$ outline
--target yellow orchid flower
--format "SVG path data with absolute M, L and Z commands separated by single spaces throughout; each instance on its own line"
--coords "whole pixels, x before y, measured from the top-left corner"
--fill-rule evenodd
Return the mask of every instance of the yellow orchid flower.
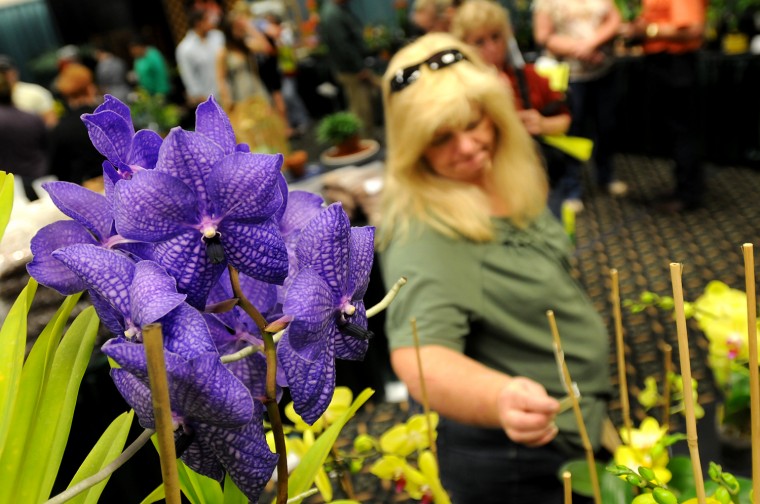
M 428 431 L 428 422 L 424 414 L 413 415 L 405 424 L 397 425 L 388 430 L 381 436 L 379 441 L 381 450 L 385 453 L 398 455 L 402 457 L 406 457 L 416 451 L 420 451 L 430 447 L 430 437 Z M 430 421 L 433 432 L 433 441 L 435 438 L 435 432 L 438 422 L 438 413 L 430 412 Z
M 424 450 L 418 458 L 419 470 L 411 466 L 404 458 L 394 455 L 383 455 L 370 469 L 370 473 L 381 479 L 395 482 L 397 492 L 405 491 L 412 499 L 420 500 L 424 503 L 451 504 L 451 500 L 443 488 L 440 482 L 437 463 L 433 454 L 428 450 Z
M 654 456 L 652 450 L 667 432 L 667 427 L 661 427 L 655 418 L 646 417 L 641 423 L 638 429 L 631 429 L 630 434 L 625 426 L 619 430 L 621 439 L 628 444 L 622 445 L 615 450 L 614 459 L 616 464 L 625 466 L 637 472 L 640 466 L 652 469 L 659 484 L 666 484 L 672 477 L 671 472 L 666 468 L 669 458 L 666 450 L 657 450 Z
M 294 423 L 294 429 L 302 433 L 309 429 L 315 434 L 319 434 L 343 415 L 353 402 L 353 394 L 350 388 L 341 386 L 335 388 L 332 400 L 321 417 L 316 420 L 312 425 L 308 425 L 295 411 L 293 402 L 289 403 L 284 410 L 286 417 Z
M 301 438 L 294 436 L 289 436 L 285 437 L 286 450 L 288 457 L 288 468 L 291 473 L 298 463 L 308 451 L 314 443 L 316 438 L 312 430 L 307 428 L 302 434 Z M 333 491 L 332 484 L 324 468 L 320 466 L 315 477 L 314 483 L 325 502 L 331 502 L 333 495 Z M 274 434 L 269 430 L 265 436 L 271 451 L 275 452 Z

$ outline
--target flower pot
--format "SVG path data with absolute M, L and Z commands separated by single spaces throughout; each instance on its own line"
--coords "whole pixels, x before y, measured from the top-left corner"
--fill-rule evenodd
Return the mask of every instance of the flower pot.
M 734 423 L 724 423 L 723 406 L 719 405 L 716 409 L 716 424 L 717 436 L 720 447 L 721 461 L 723 469 L 736 475 L 751 477 L 752 457 L 752 449 L 751 428 L 749 415 L 747 415 L 746 425 L 738 425 Z
M 372 139 L 362 139 L 360 142 L 360 149 L 348 154 L 342 154 L 337 147 L 332 147 L 323 152 L 320 156 L 320 162 L 327 167 L 334 168 L 352 165 L 361 165 L 373 160 L 377 153 L 379 152 L 380 146 L 378 142 Z

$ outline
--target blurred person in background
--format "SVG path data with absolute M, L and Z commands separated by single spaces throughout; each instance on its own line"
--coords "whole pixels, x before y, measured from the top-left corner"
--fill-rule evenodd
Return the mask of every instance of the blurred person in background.
M 161 95 L 168 96 L 171 90 L 171 83 L 169 73 L 169 68 L 163 55 L 157 48 L 147 43 L 143 37 L 139 36 L 134 36 L 130 42 L 129 49 L 131 55 L 134 61 L 133 66 L 134 75 L 136 80 L 137 86 L 143 89 L 150 95 Z
M 621 32 L 629 41 L 641 43 L 643 47 L 647 85 L 648 109 L 658 111 L 670 137 L 674 162 L 675 189 L 662 194 L 654 203 L 656 209 L 665 213 L 676 213 L 702 207 L 705 190 L 705 177 L 699 138 L 698 71 L 697 54 L 702 45 L 705 26 L 706 0 L 643 0 L 640 13 L 636 20 L 622 27 Z
M 411 18 L 413 25 L 419 29 L 422 33 L 439 32 L 448 32 L 449 30 L 452 17 L 456 9 L 456 4 L 461 3 L 450 0 L 415 0 L 411 14 Z
M 622 196 L 628 191 L 627 185 L 615 178 L 613 161 L 617 100 L 617 92 L 612 71 L 614 62 L 613 51 L 613 41 L 621 25 L 621 16 L 613 0 L 536 0 L 534 4 L 533 29 L 535 42 L 544 48 L 547 54 L 568 63 L 570 68 L 568 99 L 573 120 L 569 134 L 590 138 L 595 142 L 591 159 L 596 171 L 595 183 L 599 189 L 614 196 Z M 578 163 L 576 168 L 569 167 L 570 174 L 575 173 L 575 182 L 568 188 L 569 198 L 566 203 L 576 212 L 582 211 L 582 166 Z
M 20 81 L 17 67 L 11 58 L 5 55 L 0 55 L 0 72 L 9 84 L 11 91 L 13 104 L 20 110 L 40 116 L 48 127 L 52 127 L 57 121 L 57 115 L 54 108 L 54 99 L 52 93 L 44 87 L 37 84 Z
M 124 102 L 127 102 L 127 97 L 131 89 L 127 81 L 127 66 L 125 61 L 103 48 L 95 48 L 96 65 L 95 70 L 95 80 L 101 94 L 109 94 Z
M 188 15 L 188 23 L 190 28 L 185 36 L 176 48 L 175 53 L 178 70 L 185 89 L 188 105 L 193 109 L 212 95 L 218 100 L 220 99 L 216 70 L 218 53 L 224 48 L 225 38 L 222 32 L 214 28 L 211 12 L 201 9 L 192 9 Z
M 27 198 L 33 200 L 38 198 L 32 186 L 32 181 L 47 174 L 46 145 L 47 130 L 42 118 L 37 115 L 20 110 L 12 103 L 12 86 L 5 73 L 0 72 L 0 171 L 8 172 L 21 177 Z
M 62 69 L 57 78 L 58 91 L 65 101 L 66 111 L 50 134 L 49 151 L 49 162 L 51 173 L 61 180 L 82 184 L 93 179 L 97 179 L 102 176 L 102 157 L 91 143 L 85 124 L 81 120 L 81 114 L 92 113 L 98 105 L 97 91 L 91 70 L 80 63 L 69 63 Z

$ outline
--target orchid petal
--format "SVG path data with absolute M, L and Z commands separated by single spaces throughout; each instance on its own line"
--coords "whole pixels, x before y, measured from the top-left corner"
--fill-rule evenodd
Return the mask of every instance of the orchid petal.
M 227 260 L 241 272 L 253 278 L 270 283 L 281 284 L 287 275 L 288 267 L 288 261 L 287 252 L 278 227 L 275 221 L 271 219 L 259 224 L 248 224 L 226 220 L 221 222 L 218 229 L 222 237 L 222 243 Z
M 223 110 L 211 95 L 209 99 L 199 105 L 196 109 L 196 132 L 200 133 L 211 140 L 221 148 L 225 154 L 230 154 L 235 151 L 235 134 L 229 119 Z
M 301 232 L 296 249 L 298 268 L 311 267 L 327 282 L 337 299 L 347 292 L 348 278 L 350 223 L 340 203 L 333 203 L 308 222 Z
M 193 190 L 180 180 L 170 175 L 153 170 L 141 170 L 135 174 L 131 180 L 122 180 L 116 184 L 114 203 L 116 229 L 124 238 L 151 242 L 164 241 L 180 233 L 189 226 L 199 222 L 198 206 Z
M 100 320 L 107 329 L 112 333 L 120 335 L 124 333 L 125 327 L 124 315 L 116 310 L 109 302 L 92 290 L 88 290 L 90 301 L 95 309 Z
M 216 348 L 204 316 L 194 308 L 186 303 L 182 303 L 161 319 L 163 337 L 166 351 L 173 353 L 187 360 L 192 359 L 202 354 L 216 352 Z
M 91 114 L 85 114 L 81 117 L 87 128 L 90 139 L 94 147 L 111 162 L 125 162 L 131 145 L 134 129 L 131 123 L 127 121 L 119 114 L 111 110 L 104 110 Z
M 217 214 L 240 221 L 253 222 L 260 222 L 271 217 L 282 206 L 282 195 L 277 186 L 282 162 L 282 155 L 275 155 L 234 153 L 225 157 L 215 166 L 208 179 L 207 188 L 209 197 Z
M 277 177 L 277 184 L 279 188 L 282 199 L 282 203 L 280 207 L 275 214 L 275 221 L 280 223 L 282 219 L 287 207 L 288 198 L 289 194 L 287 182 L 284 176 L 281 171 L 280 171 Z
M 144 129 L 137 132 L 132 140 L 132 148 L 127 159 L 127 164 L 140 166 L 147 169 L 151 169 L 155 167 L 158 159 L 158 154 L 163 141 L 162 137 L 157 133 L 151 130 Z
M 156 321 L 174 309 L 186 299 L 186 295 L 177 293 L 176 281 L 159 265 L 150 261 L 141 261 L 135 267 L 134 278 L 129 288 L 129 292 L 132 308 L 131 307 L 132 321 L 136 324 L 142 326 Z
M 263 405 L 255 402 L 254 420 L 241 429 L 220 429 L 216 427 L 210 427 L 210 432 L 216 434 L 207 441 L 219 460 L 225 468 L 233 481 L 251 502 L 257 502 L 264 487 L 271 478 L 279 456 L 271 452 L 267 444 L 263 428 Z
M 291 191 L 288 196 L 288 200 L 286 209 L 280 221 L 280 227 L 284 236 L 294 232 L 299 231 L 315 216 L 323 209 L 324 202 L 322 197 L 316 194 L 304 191 Z
M 206 248 L 199 233 L 194 230 L 189 230 L 155 246 L 155 252 L 160 264 L 166 268 L 167 272 L 177 280 L 178 291 L 188 295 L 187 302 L 200 310 L 204 309 L 209 291 L 226 267 L 225 263 L 212 264 L 206 253 Z
M 223 158 L 224 152 L 218 145 L 204 136 L 197 133 L 185 131 L 175 126 L 164 140 L 161 146 L 155 170 L 177 177 L 195 191 L 196 195 L 194 199 L 199 200 L 202 213 L 207 208 L 208 200 L 205 184 L 209 174 L 216 163 Z
M 149 387 L 138 378 L 123 369 L 112 369 L 110 372 L 112 379 L 119 392 L 129 405 L 135 410 L 140 424 L 143 428 L 150 429 L 155 428 L 155 420 L 152 403 L 152 397 Z
M 110 230 L 113 217 L 110 205 L 105 197 L 74 183 L 58 181 L 43 184 L 53 202 L 62 212 L 87 228 L 101 242 L 110 235 Z
M 94 111 L 95 114 L 108 110 L 114 112 L 124 119 L 128 124 L 132 124 L 131 112 L 128 106 L 118 99 L 109 94 L 105 94 L 103 103 L 100 104 Z M 134 130 L 132 130 L 132 134 L 134 134 Z
M 349 272 L 348 293 L 352 295 L 352 300 L 359 300 L 363 298 L 366 292 L 369 283 L 369 279 L 374 257 L 374 227 L 353 227 L 351 231 L 349 243 Z
M 335 352 L 336 358 L 347 360 L 363 360 L 369 345 L 369 341 L 361 339 L 339 332 L 336 337 L 335 342 Z M 363 301 L 357 301 L 352 304 L 357 309 L 348 321 L 366 329 L 367 327 L 367 321 L 366 312 Z
M 215 454 L 210 445 L 214 431 L 209 431 L 209 426 L 199 422 L 190 422 L 190 428 L 193 436 L 193 440 L 180 458 L 189 467 L 194 471 L 210 478 L 220 481 L 224 478 L 225 469 L 217 459 Z
M 87 286 L 101 296 L 126 317 L 130 314 L 129 284 L 134 276 L 135 264 L 122 254 L 92 245 L 74 245 L 54 252 L 53 256 L 60 260 L 79 276 Z
M 96 245 L 97 243 L 92 234 L 79 223 L 75 221 L 64 220 L 55 222 L 44 227 L 32 238 L 30 247 L 34 258 L 27 266 L 28 273 L 40 283 L 54 289 L 64 295 L 70 295 L 82 291 L 86 288 L 84 282 L 62 262 L 53 257 L 52 253 L 59 249 L 76 244 L 87 244 Z

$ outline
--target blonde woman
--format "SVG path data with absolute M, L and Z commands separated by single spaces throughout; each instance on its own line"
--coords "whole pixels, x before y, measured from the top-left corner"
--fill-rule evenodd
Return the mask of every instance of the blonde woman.
M 522 62 L 521 55 L 510 54 L 508 41 L 513 40 L 511 23 L 506 9 L 492 0 L 470 0 L 458 9 L 452 20 L 451 34 L 476 48 L 483 59 L 492 65 L 512 91 L 521 121 L 530 134 L 536 137 L 543 135 L 559 135 L 567 133 L 572 121 L 563 93 L 552 90 L 547 79 L 539 75 L 532 64 L 516 64 L 515 56 Z M 561 208 L 564 200 L 573 197 L 571 181 L 580 175 L 574 172 L 568 173 L 568 168 L 576 171 L 579 164 L 554 148 L 538 142 L 549 178 L 550 188 L 549 207 L 557 217 L 561 217 Z M 512 51 L 519 51 L 515 42 Z
M 568 269 L 569 243 L 557 221 L 546 211 L 547 181 L 530 137 L 516 113 L 511 94 L 491 66 L 483 62 L 470 47 L 448 34 L 428 34 L 398 52 L 391 61 L 383 83 L 387 133 L 387 170 L 380 235 L 381 268 L 387 284 L 404 275 L 409 280 L 386 315 L 394 370 L 419 401 L 421 392 L 410 319 L 415 318 L 421 345 L 423 371 L 431 407 L 442 415 L 437 442 L 443 483 L 456 503 L 562 502 L 562 488 L 554 473 L 563 461 L 583 453 L 572 412 L 560 412 L 559 399 L 567 394 L 558 372 L 545 310 L 554 309 L 562 335 L 566 360 L 582 394 L 582 409 L 593 443 L 598 444 L 608 393 L 608 338 L 601 320 Z

